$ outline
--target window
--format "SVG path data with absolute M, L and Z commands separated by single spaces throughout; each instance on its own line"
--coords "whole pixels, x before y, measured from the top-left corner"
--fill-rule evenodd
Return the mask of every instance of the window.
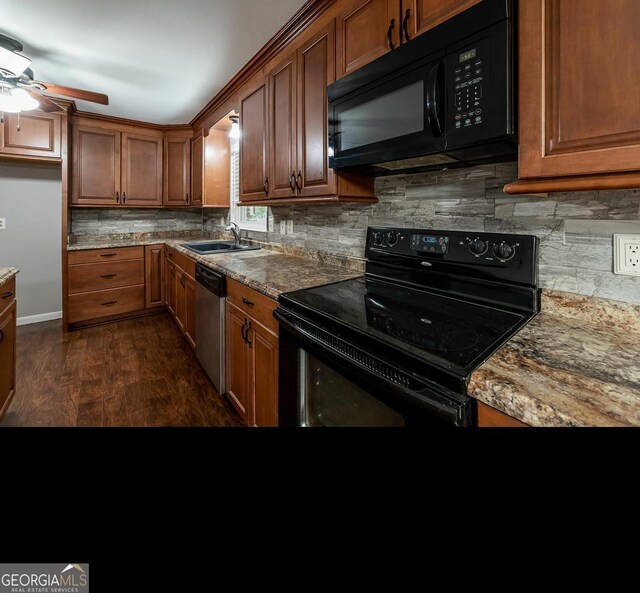
M 231 169 L 230 180 L 231 220 L 237 223 L 241 229 L 267 232 L 267 228 L 268 208 L 264 206 L 236 206 L 239 199 L 239 139 L 230 138 L 231 145 L 230 162 Z

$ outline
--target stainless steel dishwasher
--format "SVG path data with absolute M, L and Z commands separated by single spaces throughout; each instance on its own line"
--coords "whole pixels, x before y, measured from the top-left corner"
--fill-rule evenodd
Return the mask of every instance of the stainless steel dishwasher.
M 196 355 L 202 366 L 220 394 L 225 393 L 225 322 L 226 280 L 225 276 L 197 263 L 196 268 L 196 332 L 195 336 L 196 348 Z

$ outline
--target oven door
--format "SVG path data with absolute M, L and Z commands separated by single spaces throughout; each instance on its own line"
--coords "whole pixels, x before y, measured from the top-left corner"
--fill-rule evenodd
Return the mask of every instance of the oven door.
M 279 394 L 279 426 L 328 427 L 422 427 L 469 426 L 473 424 L 474 411 L 473 400 L 466 396 L 446 391 L 380 359 L 318 326 L 312 322 L 280 307 L 275 314 L 280 323 Z
M 336 169 L 387 162 L 405 158 L 439 152 L 445 149 L 446 143 L 444 131 L 444 60 L 419 63 L 412 69 L 401 74 L 394 72 L 382 78 L 378 77 L 361 88 L 330 102 L 330 166 Z

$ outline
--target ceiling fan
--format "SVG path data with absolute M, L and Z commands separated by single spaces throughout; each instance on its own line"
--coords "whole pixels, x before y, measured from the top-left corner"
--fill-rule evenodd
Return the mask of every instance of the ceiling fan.
M 65 109 L 43 93 L 57 95 L 62 97 L 75 98 L 104 105 L 109 105 L 108 95 L 59 85 L 51 83 L 34 80 L 33 71 L 29 67 L 32 61 L 18 52 L 23 52 L 23 45 L 18 41 L 4 35 L 0 34 L 0 112 L 18 112 L 39 109 L 46 112 L 57 112 Z

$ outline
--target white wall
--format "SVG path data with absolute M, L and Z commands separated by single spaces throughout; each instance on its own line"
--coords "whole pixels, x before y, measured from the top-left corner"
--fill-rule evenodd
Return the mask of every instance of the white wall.
M 0 162 L 0 218 L 6 218 L 6 230 L 0 230 L 0 267 L 9 266 L 19 268 L 20 272 L 17 277 L 18 324 L 32 323 L 61 317 L 62 304 L 61 285 L 61 167 L 57 165 L 16 164 Z

